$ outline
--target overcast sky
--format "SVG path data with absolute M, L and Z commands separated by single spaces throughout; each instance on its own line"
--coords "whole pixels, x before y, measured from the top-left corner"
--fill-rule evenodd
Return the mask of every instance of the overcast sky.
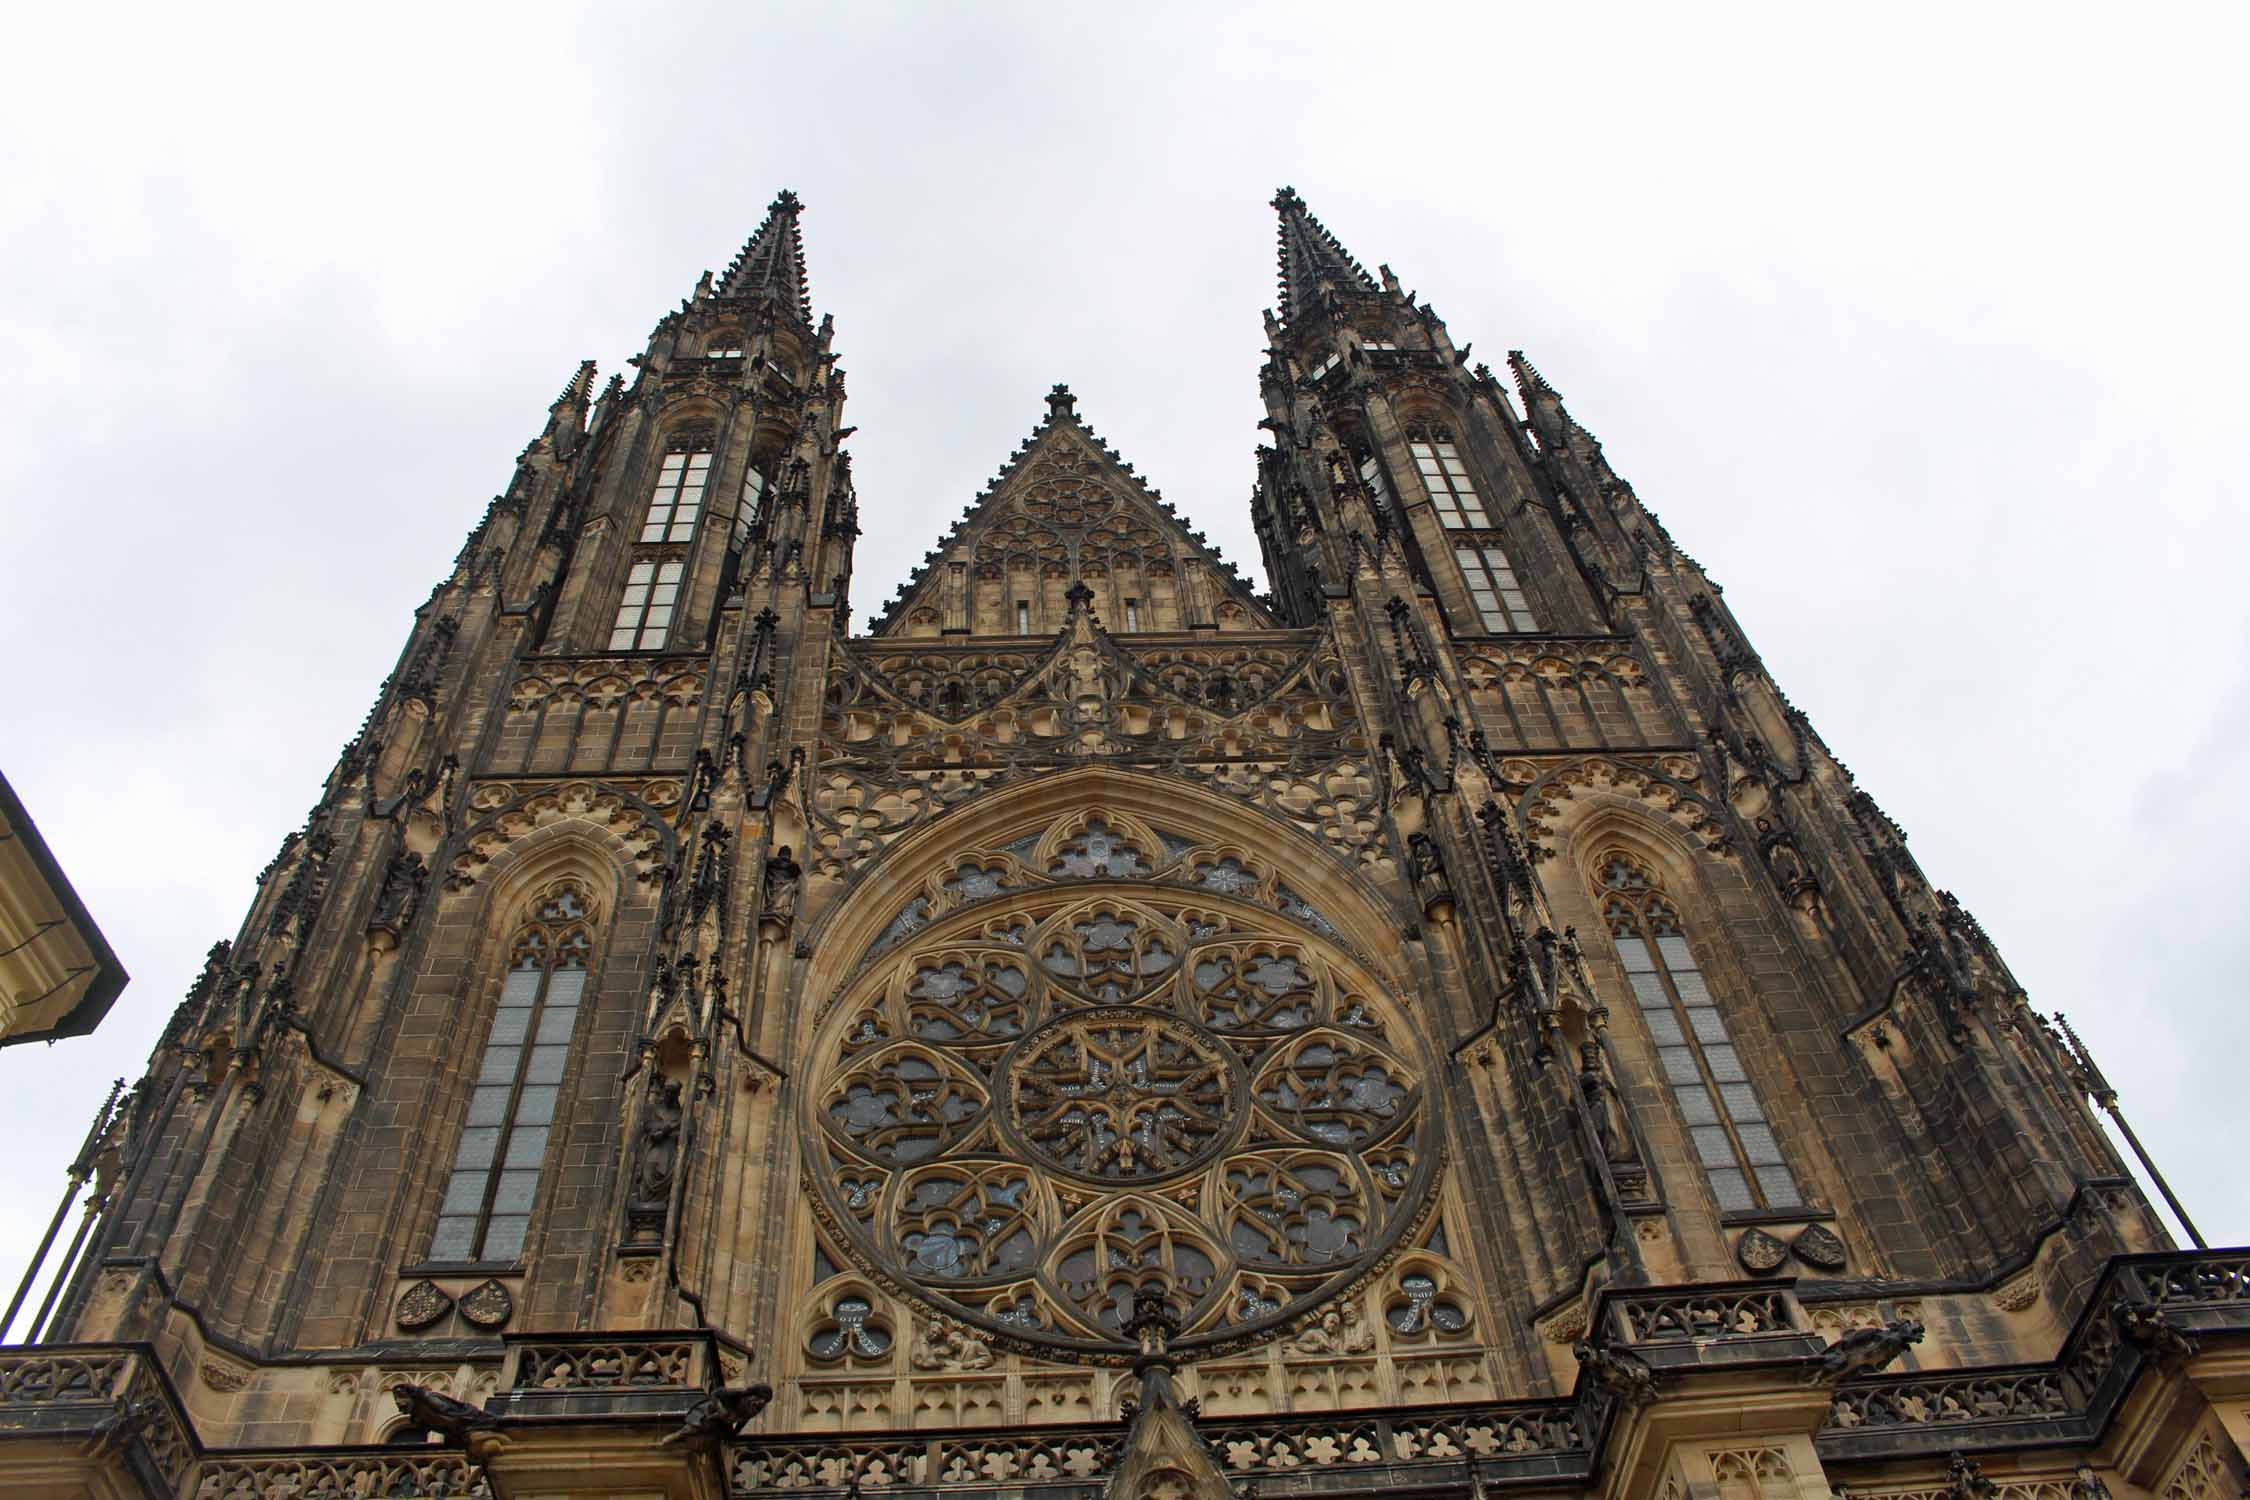
M 1330 7 L 1079 6 L 531 7 L 18 8 L 0 67 L 0 503 L 9 560 L 0 611 L 5 770 L 134 978 L 96 1037 L 0 1053 L 0 1277 L 11 1284 L 108 1080 L 138 1077 L 154 1035 L 366 711 L 420 604 L 580 358 L 616 371 L 706 268 L 722 268 L 780 186 L 802 193 L 815 308 L 835 316 L 866 527 L 853 593 L 860 625 L 1040 417 L 1049 384 L 1072 383 L 1087 421 L 1247 567 L 1262 309 L 1274 303 L 1273 189 L 1286 181 L 1369 267 L 1386 260 L 1484 360 L 1524 347 L 1683 546 L 1709 567 L 1785 689 L 1990 932 L 2042 1011 L 2066 1011 L 2106 1065 L 2138 1129 L 2214 1243 L 2250 1240 L 2250 1174 L 2242 1170 L 2250 712 L 2243 170 L 2244 7 L 1648 8 L 1464 6 L 1456 13 L 1364 4 Z

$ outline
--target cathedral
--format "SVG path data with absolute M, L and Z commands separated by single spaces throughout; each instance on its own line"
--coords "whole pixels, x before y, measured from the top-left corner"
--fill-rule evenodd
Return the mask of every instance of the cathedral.
M 2250 1443 L 2250 1251 L 2177 1248 L 2096 1114 L 2116 1098 L 2067 1025 L 2036 1013 L 1992 943 L 1768 673 L 1720 594 L 1521 353 L 1496 374 L 1383 266 L 1374 275 L 1285 187 L 1252 503 L 1264 592 L 1106 443 L 1065 386 L 902 586 L 852 630 L 857 494 L 832 325 L 811 303 L 799 199 L 782 192 L 737 258 L 659 321 L 628 379 L 579 367 L 425 604 L 360 730 L 71 1170 L 87 1206 L 59 1243 L 52 1296 L 0 1355 L 0 1492 L 36 1496 L 1195 1500 L 1375 1492 L 1427 1500 L 2239 1500 Z

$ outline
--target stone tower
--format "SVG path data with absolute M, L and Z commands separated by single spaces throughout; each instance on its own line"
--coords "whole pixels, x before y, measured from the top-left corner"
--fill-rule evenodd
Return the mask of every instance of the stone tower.
M 811 310 L 796 197 L 783 192 L 737 259 L 657 324 L 630 383 L 580 367 L 425 607 L 375 707 L 80 1163 L 92 1203 L 40 1343 L 0 1350 L 0 1484 L 61 1494 L 960 1495 L 1218 1499 L 1254 1489 L 1702 1497 L 2233 1500 L 2250 1431 L 2250 1254 L 2176 1250 L 2088 1105 L 2115 1102 L 2076 1040 L 2034 1012 L 1976 921 L 1921 874 L 1901 835 L 1773 683 L 1719 596 L 1521 354 L 1504 389 L 1386 269 L 1371 277 L 1285 188 L 1253 508 L 1270 593 L 1254 590 L 1054 389 L 1029 436 L 868 628 L 849 632 L 857 499 L 829 321 Z

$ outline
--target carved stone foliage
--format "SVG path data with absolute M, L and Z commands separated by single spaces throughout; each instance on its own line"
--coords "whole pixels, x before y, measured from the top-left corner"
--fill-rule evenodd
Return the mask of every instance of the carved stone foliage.
M 1589 1460 L 1587 1435 L 1577 1412 L 1560 1404 L 1544 1409 L 1480 1404 L 1388 1415 L 1335 1413 L 1206 1421 L 1200 1429 L 1222 1467 L 1237 1476 L 1353 1475 L 1361 1487 L 1395 1482 L 1402 1489 L 1473 1460 L 1487 1472 L 1507 1472 L 1512 1461 L 1522 1461 L 1525 1475 L 1584 1474 Z M 938 1485 L 1014 1486 L 1095 1481 L 1116 1464 L 1120 1434 L 1112 1427 L 1096 1430 L 1062 1429 L 1031 1435 L 1006 1430 L 950 1433 L 913 1441 L 867 1438 L 759 1440 L 730 1451 L 729 1480 L 736 1495 L 856 1486 L 863 1492 Z
M 1650 764 L 1618 757 L 1594 756 L 1557 765 L 1515 760 L 1503 761 L 1501 771 L 1511 787 L 1522 788 L 1521 814 L 1531 837 L 1531 855 L 1536 859 L 1553 856 L 1559 830 L 1568 819 L 1570 802 L 1587 795 L 1608 795 L 1641 802 L 1699 846 L 1713 852 L 1730 852 L 1730 837 L 1723 822 L 1693 785 L 1702 773 L 1693 756 L 1671 755 L 1654 758 Z
M 1258 905 L 1322 937 L 1337 938 L 1335 924 L 1294 888 L 1270 855 L 1230 844 L 1205 845 L 1141 819 L 1115 814 L 1090 813 L 1072 816 L 1003 846 L 965 853 L 924 881 L 917 893 L 905 900 L 874 946 L 875 955 L 953 911 L 1046 890 L 1075 888 L 1089 881 L 1130 880 L 1185 893 L 1224 896 Z M 1126 959 L 1097 952 L 1093 961 L 1105 971 L 1087 975 L 1090 999 L 1119 1000 L 1132 998 L 1123 972 L 1109 972 Z M 1019 1011 L 989 993 L 974 1008 L 985 1028 L 1005 1023 Z M 1160 956 L 1146 953 L 1130 960 L 1137 965 L 1159 964 Z M 947 974 L 928 983 L 942 989 L 962 980 Z
M 1019 481 L 1025 486 L 979 534 L 971 556 L 976 569 L 1020 567 L 1042 572 L 1051 567 L 1072 579 L 1089 576 L 1089 570 L 1171 564 L 1170 548 L 1156 521 L 1119 490 L 1102 482 L 1099 463 L 1091 454 L 1059 446 L 1025 470 Z
M 401 1452 L 325 1457 L 303 1456 L 211 1457 L 201 1464 L 193 1500 L 266 1500 L 270 1497 L 350 1497 L 383 1495 L 452 1496 L 481 1500 L 492 1493 L 484 1477 L 462 1453 L 424 1453 L 409 1449 Z
M 602 827 L 619 840 L 639 879 L 653 883 L 672 852 L 673 838 L 661 810 L 678 800 L 678 783 L 670 781 L 651 782 L 636 791 L 591 781 L 572 781 L 541 785 L 487 783 L 472 790 L 470 812 L 483 815 L 467 834 L 448 867 L 445 885 L 452 892 L 474 885 L 483 869 L 515 842 L 541 828 L 567 819 Z
M 819 756 L 806 775 L 814 832 L 807 862 L 817 875 L 846 880 L 896 839 L 973 794 L 1047 771 L 1096 761 L 1143 767 L 1249 801 L 1307 831 L 1349 864 L 1386 873 L 1393 859 L 1380 833 L 1372 760 L 1339 665 L 1316 638 L 1228 647 L 1167 646 L 1136 654 L 1095 633 L 1028 653 L 982 648 L 838 649 L 843 667 L 831 682 Z
M 1245 900 L 1274 884 L 1225 851 L 1179 849 L 1132 820 L 1080 813 L 1069 825 L 963 860 L 951 882 L 981 895 L 889 942 L 841 993 L 809 1099 L 809 1171 L 823 1216 L 868 1271 L 980 1337 L 1101 1357 L 1125 1354 L 1134 1302 L 1160 1283 L 1184 1319 L 1183 1347 L 1220 1348 L 1272 1335 L 1364 1275 L 1424 1213 L 1436 1164 L 1436 1133 L 1390 997 L 1330 939 Z M 1462 1294 L 1431 1279 L 1396 1293 L 1416 1327 L 1466 1324 Z M 1151 887 L 1145 872 L 1165 866 L 1213 878 Z M 1367 1331 L 1338 1323 L 1336 1341 L 1364 1345 Z

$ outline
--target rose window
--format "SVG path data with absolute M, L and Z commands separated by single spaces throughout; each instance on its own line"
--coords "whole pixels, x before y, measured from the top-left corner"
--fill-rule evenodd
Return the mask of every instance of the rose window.
M 1125 1356 L 1135 1299 L 1163 1294 L 1183 1320 L 1183 1349 L 1248 1343 L 1276 1332 L 1371 1271 L 1424 1214 L 1435 1169 L 1437 1130 L 1395 1001 L 1317 916 L 1248 855 L 1202 856 L 1190 842 L 1119 817 L 1083 819 L 951 866 L 919 895 L 931 918 L 903 939 L 878 948 L 829 1006 L 808 1108 L 812 1183 L 835 1247 L 930 1309 L 1015 1344 L 1095 1358 Z M 1418 1320 L 1443 1324 L 1435 1298 L 1409 1305 Z

